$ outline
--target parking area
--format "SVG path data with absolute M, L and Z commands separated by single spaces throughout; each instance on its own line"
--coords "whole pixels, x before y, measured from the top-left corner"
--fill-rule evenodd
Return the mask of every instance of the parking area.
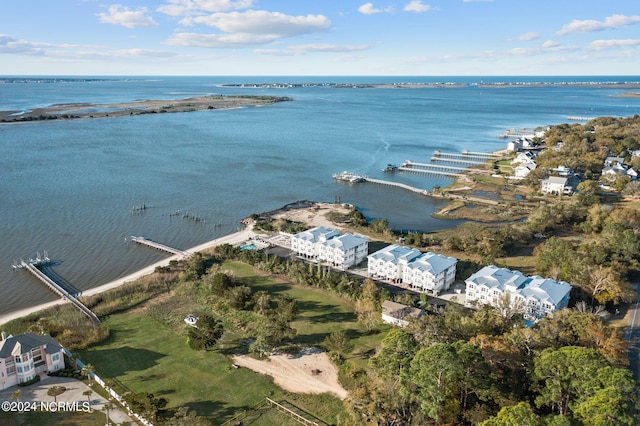
M 17 412 L 17 402 L 20 401 L 23 405 L 28 402 L 28 408 L 44 408 L 50 411 L 70 411 L 89 412 L 89 410 L 96 410 L 101 411 L 108 401 L 83 382 L 72 378 L 42 375 L 40 382 L 25 387 L 13 386 L 0 392 L 0 402 L 15 402 Z M 109 410 L 109 416 L 113 424 L 119 424 L 129 421 L 132 425 L 137 423 L 118 407 Z M 48 390 L 54 386 L 61 386 L 65 388 L 63 392 L 55 398 L 48 395 Z M 11 394 L 18 390 L 22 393 L 19 398 L 12 398 Z M 89 390 L 93 391 L 89 396 L 83 393 Z M 71 403 L 58 405 L 54 402 L 61 403 Z

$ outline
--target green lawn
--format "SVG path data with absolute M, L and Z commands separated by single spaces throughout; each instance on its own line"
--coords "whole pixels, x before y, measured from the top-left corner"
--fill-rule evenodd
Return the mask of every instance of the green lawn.
M 219 424 L 246 410 L 268 397 L 277 400 L 286 400 L 332 425 L 339 416 L 345 417 L 342 401 L 328 394 L 318 395 L 291 394 L 274 385 L 269 377 L 259 375 L 243 368 L 233 368 L 228 353 L 233 351 L 234 333 L 232 329 L 225 341 L 225 350 L 197 351 L 188 348 L 183 325 L 170 326 L 149 316 L 141 308 L 111 315 L 105 322 L 111 331 L 109 338 L 97 345 L 77 353 L 80 359 L 95 366 L 97 374 L 104 379 L 114 378 L 134 392 L 149 392 L 167 399 L 169 409 L 185 406 L 208 418 L 215 424 Z M 383 325 L 377 333 L 369 333 L 357 320 L 350 303 L 324 290 L 287 284 L 254 273 L 251 266 L 236 262 L 224 263 L 223 269 L 232 270 L 238 279 L 256 291 L 265 290 L 273 294 L 281 293 L 296 299 L 300 312 L 291 325 L 299 332 L 294 342 L 304 345 L 319 345 L 328 334 L 337 330 L 346 330 L 353 340 L 355 346 L 354 353 L 348 357 L 360 366 L 366 365 L 367 359 L 389 328 Z M 282 416 L 268 410 L 260 412 L 248 425 L 274 424 L 273 416 Z M 175 311 L 181 315 L 183 308 L 177 295 L 165 303 L 174 303 Z M 276 424 L 287 424 L 283 419 Z

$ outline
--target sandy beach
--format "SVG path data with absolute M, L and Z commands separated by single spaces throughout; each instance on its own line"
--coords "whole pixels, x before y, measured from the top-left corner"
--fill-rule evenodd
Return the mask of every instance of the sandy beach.
M 134 281 L 155 271 L 156 267 L 168 265 L 170 261 L 180 259 L 182 256 L 176 255 L 162 260 L 124 277 L 115 280 L 100 286 L 84 291 L 82 295 L 87 296 L 95 295 Z M 247 226 L 244 230 L 215 239 L 187 250 L 188 252 L 193 253 L 205 250 L 223 244 L 237 244 L 250 239 L 256 236 L 252 226 Z M 60 304 L 69 303 L 63 300 L 55 301 L 31 307 L 9 313 L 0 317 L 0 324 L 4 324 L 12 320 L 46 309 Z

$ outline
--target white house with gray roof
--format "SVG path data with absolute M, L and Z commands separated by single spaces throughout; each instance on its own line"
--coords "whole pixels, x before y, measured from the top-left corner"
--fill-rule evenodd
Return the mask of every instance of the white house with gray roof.
M 465 305 L 471 307 L 486 304 L 497 307 L 507 302 L 515 309 L 522 312 L 525 318 L 532 321 L 540 320 L 550 313 L 567 307 L 572 286 L 564 281 L 556 281 L 552 279 L 535 276 L 527 277 L 519 271 L 515 271 L 491 265 L 483 268 L 469 277 L 466 281 L 466 296 Z
M 418 257 L 423 253 L 420 250 L 397 244 L 392 244 L 368 256 L 368 276 L 371 277 L 397 282 L 403 278 L 403 268 L 410 262 Z
M 50 336 L 30 333 L 7 337 L 3 331 L 0 346 L 0 390 L 34 379 L 38 374 L 52 372 L 64 368 L 64 354 L 63 347 Z
M 298 256 L 304 257 L 308 259 L 317 259 L 319 252 L 319 244 L 323 243 L 332 238 L 341 235 L 338 231 L 326 227 L 321 226 L 296 234 L 291 237 L 291 250 L 295 252 Z
M 450 286 L 455 280 L 457 259 L 438 254 L 427 252 L 409 262 L 403 270 L 403 283 L 416 291 L 425 292 L 429 292 L 437 295 L 439 292 L 448 290 Z
M 347 233 L 317 242 L 318 252 L 317 260 L 329 263 L 336 268 L 345 270 L 363 261 L 368 256 L 368 238 L 363 236 L 355 235 L 350 233 Z
M 551 176 L 541 181 L 541 193 L 546 194 L 563 194 L 568 195 L 572 194 L 574 190 L 570 183 L 568 178 L 562 177 Z

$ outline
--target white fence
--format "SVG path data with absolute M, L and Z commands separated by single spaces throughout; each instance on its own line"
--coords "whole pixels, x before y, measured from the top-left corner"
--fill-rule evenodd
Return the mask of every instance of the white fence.
M 129 415 L 135 417 L 137 421 L 141 423 L 146 426 L 154 426 L 152 423 L 140 415 L 134 412 L 131 408 L 126 402 L 115 390 L 110 387 L 98 376 L 94 373 L 90 373 L 91 378 L 97 383 L 114 399 L 123 407 L 127 410 Z M 82 361 L 75 357 L 69 352 L 65 348 L 65 352 L 69 358 L 73 359 L 79 369 L 81 369 L 86 366 Z

